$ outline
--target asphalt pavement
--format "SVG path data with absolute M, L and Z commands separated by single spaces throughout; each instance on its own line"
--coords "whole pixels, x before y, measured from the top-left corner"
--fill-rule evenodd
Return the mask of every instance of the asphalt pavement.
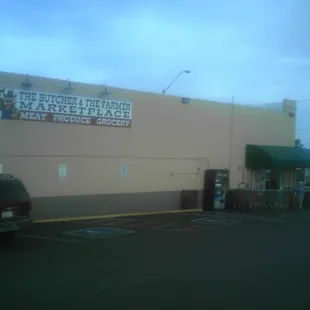
M 197 309 L 233 308 L 244 309 L 277 309 L 305 309 L 310 307 L 310 211 L 302 211 L 296 213 L 273 215 L 259 214 L 205 213 L 201 212 L 145 216 L 52 223 L 37 223 L 20 232 L 14 240 L 2 239 L 0 243 L 0 308 L 5 310 L 18 309 Z

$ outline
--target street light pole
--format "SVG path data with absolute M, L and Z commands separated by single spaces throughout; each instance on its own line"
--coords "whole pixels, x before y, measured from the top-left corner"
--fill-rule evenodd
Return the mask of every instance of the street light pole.
M 188 74 L 191 72 L 188 70 L 184 70 L 180 72 L 172 81 L 164 90 L 163 88 L 162 94 L 165 94 L 166 92 L 170 87 L 180 76 L 180 75 L 184 73 Z

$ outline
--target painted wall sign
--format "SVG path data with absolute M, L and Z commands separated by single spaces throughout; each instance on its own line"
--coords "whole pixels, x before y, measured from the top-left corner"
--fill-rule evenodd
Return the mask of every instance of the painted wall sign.
M 61 123 L 91 125 L 130 128 L 132 117 L 132 102 L 79 95 L 49 92 L 34 90 L 27 90 L 0 86 L 0 119 L 11 120 L 22 120 Z
M 127 170 L 128 170 L 126 165 L 122 165 L 121 168 L 121 176 L 124 177 L 127 175 Z
M 61 178 L 66 178 L 67 176 L 67 168 L 66 164 L 59 164 L 58 171 L 58 177 Z

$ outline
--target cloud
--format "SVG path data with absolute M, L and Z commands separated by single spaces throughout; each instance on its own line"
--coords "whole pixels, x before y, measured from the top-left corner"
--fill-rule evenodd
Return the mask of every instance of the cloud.
M 276 1 L 221 0 L 213 2 L 200 0 L 182 1 L 166 1 L 162 0 L 150 1 L 134 0 L 129 2 L 124 0 L 114 1 L 110 0 L 66 1 L 56 0 L 50 3 L 39 3 L 34 0 L 22 2 L 12 10 L 11 0 L 3 0 L 0 34 L 0 70 L 40 75 L 102 84 L 106 83 L 113 86 L 160 92 L 183 69 L 191 70 L 191 74 L 181 76 L 169 90 L 169 94 L 225 101 L 230 101 L 233 95 L 238 103 L 261 103 L 281 101 L 284 97 L 301 99 L 310 98 L 309 86 L 310 76 L 310 43 L 309 39 L 310 27 L 309 13 L 310 7 L 309 0 L 283 0 L 280 7 Z M 298 116 L 298 127 L 309 127 L 308 117 L 310 112 L 307 104 L 302 104 Z M 300 133 L 302 139 L 309 139 L 309 134 L 305 131 Z
M 303 17 L 301 6 L 301 1 L 287 1 L 280 7 L 266 0 L 250 4 L 244 0 L 233 3 L 227 0 L 210 3 L 199 1 L 183 2 L 184 6 L 177 6 L 171 2 L 167 3 L 161 0 L 151 1 L 113 2 L 90 1 L 86 3 L 71 1 L 63 3 L 57 0 L 57 5 L 47 6 L 48 14 L 43 5 L 35 5 L 32 0 L 33 5 L 26 5 L 3 18 L 0 33 L 1 44 L 7 48 L 0 50 L 0 66 L 7 71 L 15 71 L 81 80 L 87 82 L 108 83 L 112 85 L 154 91 L 160 91 L 180 70 L 187 69 L 192 71 L 191 75 L 182 77 L 170 90 L 174 94 L 183 93 L 195 97 L 221 96 L 228 97 L 234 94 L 247 100 L 255 100 L 264 96 L 266 101 L 284 93 L 293 98 L 307 76 L 307 72 L 301 72 L 308 63 L 306 40 L 300 41 L 303 31 L 307 31 L 307 19 Z M 298 14 L 302 27 L 293 18 L 292 14 Z M 30 11 L 35 13 L 36 19 L 26 18 Z M 301 45 L 303 53 L 297 49 Z M 295 41 L 294 45 L 288 43 Z
M 0 36 L 2 46 L 6 47 L 0 51 L 0 66 L 6 71 L 20 72 L 23 73 L 47 76 L 64 79 L 70 78 L 83 81 L 94 82 L 100 79 L 103 80 L 107 78 L 107 73 L 98 69 L 93 70 L 88 76 L 88 66 L 87 62 L 83 62 L 78 52 L 79 48 L 79 44 L 71 41 L 65 36 L 53 36 L 45 37 L 43 36 L 5 35 Z

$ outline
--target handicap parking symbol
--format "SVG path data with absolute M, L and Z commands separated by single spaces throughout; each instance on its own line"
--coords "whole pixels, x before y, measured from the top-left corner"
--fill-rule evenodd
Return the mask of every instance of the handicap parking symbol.
M 97 238 L 106 238 L 123 235 L 129 234 L 135 232 L 131 230 L 130 230 L 101 227 L 95 227 L 93 228 L 89 228 L 78 230 L 66 232 L 66 234 L 76 236 L 86 237 Z
M 210 216 L 212 217 L 205 217 L 192 220 L 191 222 L 202 223 L 220 224 L 224 224 L 224 225 L 241 223 L 243 221 L 235 218 L 220 217 L 214 216 Z

